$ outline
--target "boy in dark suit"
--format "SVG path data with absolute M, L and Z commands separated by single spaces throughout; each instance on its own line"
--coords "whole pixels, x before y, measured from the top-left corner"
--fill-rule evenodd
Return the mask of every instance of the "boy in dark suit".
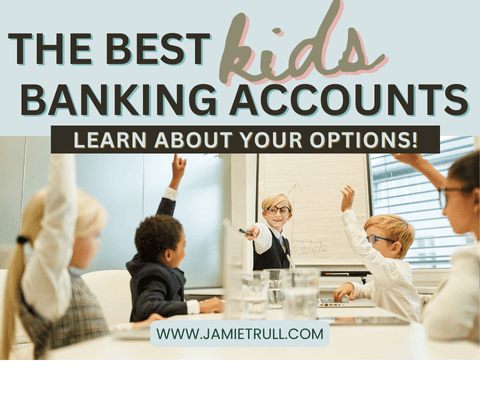
M 254 259 L 253 270 L 274 269 L 286 269 L 295 267 L 290 254 L 290 247 L 288 239 L 283 234 L 283 226 L 292 218 L 292 207 L 288 198 L 283 193 L 265 198 L 262 203 L 262 216 L 266 219 L 266 224 L 262 223 L 257 223 L 247 228 L 247 231 L 253 233 L 250 235 L 244 234 L 249 241 L 254 241 Z
M 196 300 L 184 301 L 184 286 L 186 281 L 183 271 L 178 268 L 185 255 L 186 240 L 182 225 L 172 216 L 175 208 L 178 187 L 185 171 L 186 161 L 175 154 L 172 166 L 173 175 L 172 180 L 162 199 L 155 216 L 146 218 L 137 229 L 135 237 L 135 244 L 138 253 L 125 265 L 132 276 L 130 284 L 132 296 L 132 310 L 130 321 L 134 322 L 144 320 L 144 315 L 149 316 L 154 312 L 166 317 L 182 314 L 192 314 L 218 312 L 223 311 L 223 304 L 219 298 L 213 298 L 200 302 Z

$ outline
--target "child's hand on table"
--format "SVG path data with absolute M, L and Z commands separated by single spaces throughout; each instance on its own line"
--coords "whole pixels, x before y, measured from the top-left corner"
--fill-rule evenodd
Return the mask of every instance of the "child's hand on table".
M 223 312 L 224 308 L 224 302 L 218 298 L 217 297 L 213 297 L 213 298 L 200 302 L 199 301 L 200 309 L 200 313 L 213 313 L 211 312 L 219 313 Z
M 354 291 L 354 287 L 352 283 L 348 282 L 346 282 L 336 289 L 333 294 L 333 298 L 335 302 L 341 302 L 343 297 L 346 295 L 348 295 L 351 301 L 355 300 L 354 296 L 353 295 Z
M 133 329 L 142 328 L 140 327 L 149 326 L 153 321 L 160 320 L 165 320 L 166 318 L 156 313 L 154 313 L 150 315 L 149 318 L 143 321 L 133 323 Z

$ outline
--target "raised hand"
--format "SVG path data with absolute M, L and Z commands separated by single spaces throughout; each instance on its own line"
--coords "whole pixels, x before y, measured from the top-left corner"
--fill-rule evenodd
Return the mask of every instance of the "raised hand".
M 418 169 L 418 168 L 424 159 L 421 155 L 422 154 L 401 153 L 393 153 L 392 156 L 397 160 L 401 162 L 411 166 L 414 168 Z
M 348 186 L 346 186 L 341 192 L 343 195 L 341 206 L 341 211 L 343 212 L 351 209 L 353 204 L 355 193 L 355 192 L 352 187 Z
M 172 163 L 172 180 L 169 186 L 173 189 L 178 190 L 178 187 L 182 178 L 184 174 L 187 162 L 187 160 L 180 157 L 176 154 L 175 153 L 174 158 L 174 159 Z
M 438 189 L 444 187 L 446 182 L 446 178 L 439 172 L 433 167 L 433 165 L 420 154 L 402 154 L 396 153 L 391 155 L 397 160 L 401 162 L 411 166 L 427 177 L 434 186 Z

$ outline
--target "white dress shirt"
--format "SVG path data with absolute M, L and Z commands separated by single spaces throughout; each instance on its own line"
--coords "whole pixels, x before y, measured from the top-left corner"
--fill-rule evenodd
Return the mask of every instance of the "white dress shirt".
M 447 340 L 467 338 L 479 342 L 479 304 L 480 298 L 479 294 L 480 242 L 475 245 L 459 249 L 452 256 L 451 260 L 452 268 L 448 278 L 442 282 L 434 295 L 427 304 L 424 310 L 423 322 L 428 336 L 433 339 Z
M 259 228 L 259 235 L 254 241 L 255 250 L 258 254 L 262 254 L 271 248 L 272 244 L 272 237 L 270 231 L 273 232 L 274 236 L 278 239 L 284 248 L 283 241 L 284 238 L 283 233 L 279 232 L 274 228 L 267 223 L 266 224 L 262 223 L 253 224 Z
M 421 316 L 420 299 L 416 289 L 413 284 L 410 265 L 406 262 L 400 259 L 386 258 L 369 243 L 366 237 L 366 232 L 360 226 L 352 210 L 348 210 L 342 213 L 342 219 L 347 237 L 351 248 L 364 264 L 373 276 L 373 280 L 364 285 L 356 282 L 351 282 L 354 287 L 354 298 L 367 298 L 371 299 L 380 307 L 405 317 L 414 321 L 419 321 Z

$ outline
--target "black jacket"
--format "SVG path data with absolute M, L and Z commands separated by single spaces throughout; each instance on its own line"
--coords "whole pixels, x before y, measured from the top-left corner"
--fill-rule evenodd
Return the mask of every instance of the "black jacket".
M 290 267 L 290 263 L 287 257 L 287 254 L 290 255 L 290 250 L 289 241 L 285 238 L 283 238 L 284 244 L 286 249 L 286 253 L 283 249 L 282 246 L 271 230 L 269 229 L 272 236 L 272 246 L 268 250 L 261 254 L 256 253 L 254 242 L 251 243 L 254 245 L 254 265 L 253 270 L 274 269 L 286 269 Z
M 132 277 L 130 283 L 132 299 L 132 310 L 130 320 L 132 322 L 138 322 L 146 319 L 153 313 L 157 313 L 165 317 L 182 314 L 187 314 L 187 306 L 184 300 L 184 286 L 186 281 L 183 271 L 177 268 L 173 268 L 159 263 L 150 263 L 142 261 L 138 253 L 125 265 Z M 173 216 L 175 205 L 175 201 L 164 198 L 163 197 L 157 211 L 157 215 L 165 214 Z

